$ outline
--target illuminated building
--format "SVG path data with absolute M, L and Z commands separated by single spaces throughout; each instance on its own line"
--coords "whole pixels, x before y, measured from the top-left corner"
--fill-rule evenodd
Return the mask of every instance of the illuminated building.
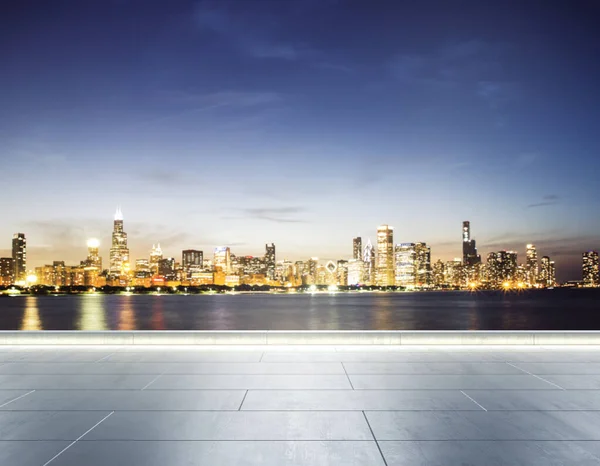
M 442 261 L 438 259 L 438 260 L 433 266 L 433 284 L 436 286 L 442 286 L 446 284 L 445 275 L 445 266 Z
M 123 216 L 120 208 L 118 208 L 114 218 L 114 226 L 112 236 L 112 245 L 110 249 L 110 264 L 109 273 L 112 279 L 120 278 L 128 273 L 129 250 L 127 244 L 127 235 L 123 229 Z
M 362 238 L 360 237 L 357 237 L 353 238 L 353 259 L 355 259 L 360 260 L 362 255 Z
M 220 272 L 226 274 L 226 275 L 231 273 L 231 264 L 230 247 L 217 247 L 214 251 L 214 268 L 215 272 Z
M 281 270 L 277 276 L 282 282 L 290 284 L 295 282 L 295 277 L 294 265 L 292 261 L 288 260 L 282 260 L 280 266 Z
M 195 274 L 192 278 L 192 282 L 191 282 L 194 286 L 205 285 L 210 285 L 214 284 L 214 274 L 211 272 L 202 272 Z
M 12 256 L 14 267 L 14 282 L 17 283 L 25 282 L 26 278 L 26 265 L 27 261 L 26 240 L 24 233 L 16 233 L 13 235 L 12 246 Z
M 184 274 L 186 278 L 190 278 L 194 272 L 201 272 L 203 269 L 203 251 L 191 249 L 182 251 L 182 266 Z
M 140 278 L 144 278 L 151 275 L 150 265 L 149 264 L 149 260 L 147 259 L 137 259 L 135 263 L 136 264 L 135 268 L 135 272 L 136 276 Z
M 364 283 L 365 267 L 365 262 L 361 259 L 352 259 L 348 261 L 347 268 L 347 285 L 351 286 L 354 285 L 361 285 Z
M 445 274 L 445 283 L 453 287 L 463 287 L 466 285 L 466 281 L 465 266 L 460 258 L 456 258 L 451 261 L 447 261 L 444 268 Z
M 538 262 L 537 251 L 535 245 L 531 244 L 527 244 L 526 254 L 525 275 L 525 282 L 530 286 L 535 286 L 538 281 L 538 276 L 539 272 L 538 267 Z
M 90 239 L 87 241 L 88 251 L 87 259 L 80 264 L 84 269 L 84 285 L 93 287 L 100 286 L 99 276 L 102 271 L 102 260 L 99 254 L 99 241 L 96 239 Z
M 472 267 L 481 262 L 481 258 L 478 254 L 476 246 L 476 241 L 473 239 L 471 239 L 470 226 L 470 221 L 464 221 L 462 230 L 463 252 L 463 265 L 467 267 Z
M 326 272 L 324 282 L 319 284 L 333 285 L 337 285 L 337 265 L 334 261 L 329 260 L 325 266 L 325 268 Z
M 380 225 L 377 230 L 377 244 L 376 267 L 376 284 L 379 286 L 390 286 L 394 285 L 394 256 L 393 233 L 393 227 L 386 225 Z
M 599 270 L 599 256 L 597 251 L 589 251 L 582 254 L 582 271 L 583 285 L 587 287 L 596 287 L 600 285 Z
M 415 243 L 402 243 L 395 246 L 395 262 L 396 266 L 395 271 L 395 282 L 396 286 L 409 287 L 415 286 L 416 282 L 416 256 Z
M 501 251 L 489 253 L 486 266 L 486 281 L 491 288 L 501 288 L 507 283 L 512 287 L 518 280 L 517 253 L 513 251 Z
M 87 242 L 88 251 L 88 255 L 83 265 L 87 267 L 94 268 L 98 271 L 98 273 L 102 271 L 102 260 L 99 254 L 99 247 L 100 245 L 98 239 L 89 239 Z
M 364 283 L 368 285 L 372 285 L 375 280 L 375 252 L 373 246 L 369 238 L 364 249 L 363 255 L 364 269 Z
M 318 264 L 316 268 L 316 278 L 314 284 L 319 285 L 328 285 L 329 283 L 328 276 L 329 278 L 330 273 L 325 265 L 321 264 Z
M 236 256 L 235 259 L 236 265 L 232 267 L 235 273 L 238 273 L 243 276 L 246 275 L 257 275 L 259 274 L 266 275 L 266 271 L 263 258 L 262 257 L 246 256 Z
M 423 241 L 415 244 L 415 254 L 416 285 L 423 287 L 431 286 L 433 283 L 431 265 L 431 249 Z
M 10 257 L 4 257 L 0 259 L 0 285 L 6 286 L 14 284 L 14 272 L 15 274 L 14 260 Z
M 149 263 L 150 271 L 154 274 L 159 274 L 159 264 L 163 257 L 163 253 L 159 243 L 156 245 L 152 244 L 152 249 L 150 253 L 150 258 Z
M 551 287 L 555 286 L 555 263 L 547 256 L 543 256 L 541 260 L 541 265 L 539 275 L 539 282 L 542 287 Z
M 304 284 L 305 280 L 305 276 L 307 275 L 307 266 L 305 262 L 303 261 L 296 261 L 295 264 L 295 276 L 296 282 L 300 284 Z
M 164 258 L 159 261 L 158 266 L 158 274 L 163 277 L 168 281 L 175 280 L 176 276 L 175 269 L 175 259 L 171 257 L 167 257 L 169 258 Z
M 275 246 L 272 242 L 270 245 L 268 244 L 265 245 L 265 252 L 264 261 L 266 268 L 266 275 L 269 280 L 275 280 L 276 276 L 276 253 Z
M 337 285 L 342 286 L 348 286 L 348 261 L 344 260 L 337 260 Z M 360 256 L 360 250 L 359 248 L 359 258 Z
M 317 278 L 318 258 L 314 257 L 309 259 L 306 266 L 306 271 L 305 280 L 303 280 L 303 284 L 307 284 L 309 285 L 313 284 L 317 284 Z
M 237 275 L 226 275 L 223 284 L 226 286 L 231 287 L 235 287 L 240 285 L 240 277 Z

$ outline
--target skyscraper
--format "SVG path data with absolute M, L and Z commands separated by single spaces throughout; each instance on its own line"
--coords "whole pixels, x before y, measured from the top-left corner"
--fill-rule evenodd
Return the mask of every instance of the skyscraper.
M 220 272 L 226 274 L 226 275 L 231 273 L 231 264 L 230 247 L 217 247 L 214 251 L 214 266 L 215 272 Z
M 337 263 L 337 284 L 341 286 L 347 286 L 348 284 L 348 261 L 344 260 L 338 260 Z
M 167 257 L 160 260 L 158 264 L 158 274 L 163 277 L 167 280 L 173 280 L 176 278 L 175 267 L 175 259 L 171 257 Z
M 99 254 L 99 240 L 92 238 L 87 241 L 88 253 L 84 266 L 88 267 L 93 268 L 100 272 L 102 271 L 102 260 Z
M 159 274 L 159 264 L 163 257 L 163 253 L 159 242 L 157 245 L 153 244 L 151 249 L 149 263 L 151 272 L 154 274 Z
M 347 284 L 350 286 L 355 285 L 360 285 L 364 283 L 364 268 L 365 262 L 361 259 L 352 259 L 348 261 Z
M 15 283 L 24 282 L 26 279 L 26 264 L 27 260 L 26 247 L 26 239 L 24 233 L 16 233 L 13 235 L 12 246 L 12 257 L 14 265 L 14 279 Z
M 597 251 L 589 251 L 582 254 L 582 271 L 583 285 L 587 287 L 596 287 L 600 285 L 599 268 L 599 255 Z
M 513 251 L 501 251 L 489 253 L 486 266 L 486 280 L 491 287 L 500 287 L 509 282 L 511 286 L 516 279 L 517 281 L 517 253 Z
M 529 286 L 533 286 L 537 284 L 538 280 L 539 271 L 538 266 L 537 251 L 535 245 L 531 244 L 527 244 L 525 269 L 526 281 Z
M 375 280 L 375 252 L 373 246 L 369 238 L 364 249 L 363 255 L 364 269 L 364 277 L 363 277 L 365 285 L 370 285 L 374 284 Z
M 380 225 L 377 230 L 377 245 L 376 268 L 376 284 L 379 286 L 390 286 L 394 285 L 394 257 L 393 234 L 393 227 L 386 225 Z
M 555 263 L 547 256 L 543 256 L 541 260 L 541 264 L 539 276 L 539 282 L 541 286 L 546 287 L 553 287 L 555 284 Z
M 272 242 L 270 245 L 268 244 L 265 245 L 265 254 L 264 263 L 265 261 L 267 280 L 275 280 L 276 276 L 276 253 L 275 246 Z
M 427 287 L 433 284 L 431 262 L 431 249 L 423 242 L 415 243 L 415 271 L 416 285 L 423 287 L 423 286 Z
M 470 225 L 470 221 L 464 221 L 462 229 L 463 253 L 463 265 L 467 267 L 472 267 L 481 262 L 481 257 L 477 254 L 476 241 L 471 238 Z
M 360 237 L 357 237 L 353 238 L 353 259 L 357 259 L 360 260 L 362 255 L 362 238 Z
M 0 285 L 6 286 L 14 284 L 14 276 L 15 272 L 14 261 L 12 257 L 4 257 L 0 259 Z
M 182 250 L 182 267 L 185 274 L 187 278 L 190 278 L 193 272 L 200 272 L 203 268 L 203 251 L 190 249 L 188 250 Z
M 128 269 L 129 263 L 129 250 L 127 244 L 127 233 L 124 232 L 123 225 L 123 216 L 120 208 L 117 208 L 114 219 L 114 224 L 112 236 L 112 244 L 110 250 L 110 264 L 109 273 L 112 278 L 116 278 L 125 275 Z
M 411 287 L 416 284 L 416 256 L 415 243 L 402 243 L 395 246 L 395 286 Z

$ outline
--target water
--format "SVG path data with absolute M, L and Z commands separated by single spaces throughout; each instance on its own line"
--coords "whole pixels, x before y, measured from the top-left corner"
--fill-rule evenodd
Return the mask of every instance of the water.
M 137 295 L 25 296 L 0 299 L 0 330 L 271 330 L 600 330 L 600 290 L 555 289 L 505 293 L 500 292 L 347 293 L 327 294 L 292 294 L 288 295 L 266 294 L 209 295 Z

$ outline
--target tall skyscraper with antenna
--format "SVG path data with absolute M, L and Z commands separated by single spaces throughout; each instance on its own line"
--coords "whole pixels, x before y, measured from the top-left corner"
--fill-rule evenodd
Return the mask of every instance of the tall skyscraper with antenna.
M 123 225 L 123 215 L 120 206 L 115 213 L 112 237 L 112 244 L 110 250 L 110 265 L 109 272 L 112 279 L 123 276 L 127 273 L 129 265 L 129 250 L 127 244 L 127 233 L 124 232 Z
M 471 238 L 470 225 L 470 221 L 463 221 L 462 235 L 463 257 L 463 265 L 467 267 L 473 267 L 481 262 L 481 258 L 477 251 L 476 245 L 476 241 Z

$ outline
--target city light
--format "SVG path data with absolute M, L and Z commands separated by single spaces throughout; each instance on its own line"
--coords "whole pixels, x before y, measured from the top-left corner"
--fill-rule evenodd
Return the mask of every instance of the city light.
M 431 247 L 423 241 L 394 243 L 394 228 L 385 224 L 376 228 L 376 246 L 367 238 L 357 236 L 348 241 L 348 255 L 341 259 L 311 257 L 306 260 L 291 260 L 277 257 L 278 250 L 274 243 L 266 243 L 263 255 L 238 255 L 227 246 L 217 246 L 212 257 L 206 257 L 203 250 L 183 249 L 178 257 L 164 257 L 160 244 L 154 244 L 146 257 L 131 261 L 122 210 L 118 208 L 114 218 L 108 265 L 104 269 L 100 249 L 100 241 L 96 238 L 87 239 L 87 257 L 77 265 L 68 265 L 59 260 L 37 268 L 27 276 L 27 245 L 24 233 L 14 233 L 12 256 L 0 258 L 0 286 L 14 285 L 24 287 L 35 285 L 62 288 L 85 286 L 89 289 L 100 289 L 106 286 L 116 287 L 132 293 L 138 288 L 155 288 L 159 294 L 162 289 L 188 294 L 188 287 L 203 287 L 202 292 L 208 292 L 207 286 L 223 287 L 210 290 L 215 293 L 259 286 L 268 288 L 260 291 L 281 289 L 314 292 L 325 289 L 329 291 L 415 291 L 449 289 L 457 290 L 516 289 L 547 289 L 556 286 L 556 264 L 547 256 L 539 258 L 536 246 L 531 243 L 524 244 L 525 253 L 524 262 L 519 262 L 517 252 L 504 250 L 489 252 L 483 262 L 471 233 L 471 223 L 467 220 L 462 223 L 462 256 L 448 261 L 437 260 L 433 263 Z M 598 253 L 594 251 L 583 252 L 582 265 L 583 279 L 577 286 L 600 287 Z M 457 249 L 461 245 L 457 239 Z
M 100 243 L 98 239 L 94 238 L 90 238 L 87 242 L 87 246 L 88 248 L 92 248 L 94 249 L 99 247 L 100 245 Z

